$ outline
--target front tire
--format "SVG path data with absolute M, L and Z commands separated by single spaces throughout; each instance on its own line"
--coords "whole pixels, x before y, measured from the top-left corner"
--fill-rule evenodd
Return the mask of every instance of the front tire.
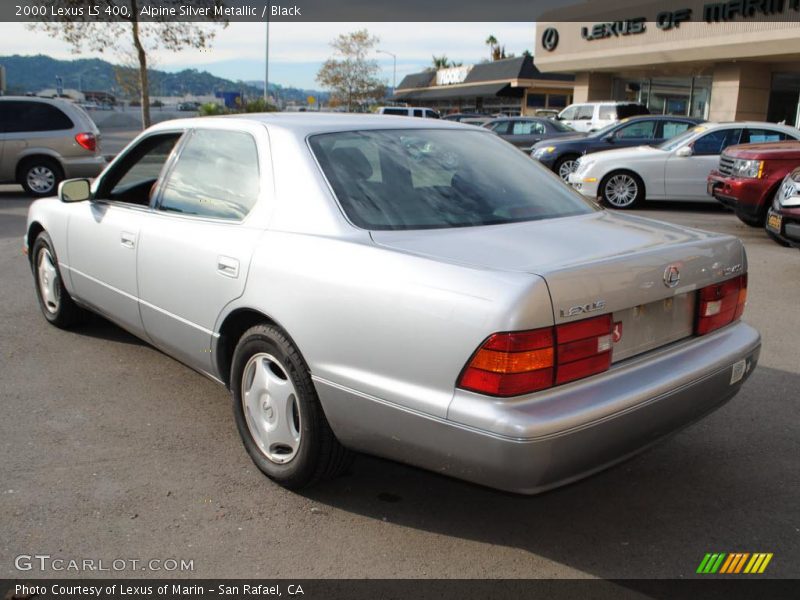
M 300 489 L 337 475 L 349 466 L 353 455 L 338 442 L 326 419 L 305 361 L 286 334 L 279 328 L 265 324 L 252 327 L 243 334 L 234 352 L 231 371 L 231 383 L 234 414 L 238 430 L 248 453 L 258 468 L 271 479 L 288 489 Z
M 606 176 L 601 182 L 600 193 L 603 203 L 607 206 L 619 209 L 629 209 L 637 207 L 642 203 L 645 197 L 645 187 L 641 178 L 637 175 L 629 171 L 615 171 Z
M 38 197 L 42 197 L 55 195 L 59 184 L 64 178 L 62 170 L 60 166 L 55 160 L 46 158 L 36 158 L 25 161 L 21 166 L 19 173 L 19 182 L 28 194 Z
M 86 313 L 73 300 L 63 283 L 56 254 L 50 236 L 45 232 L 41 232 L 34 242 L 31 255 L 36 291 L 41 311 L 48 322 L 62 329 L 69 329 L 81 321 Z

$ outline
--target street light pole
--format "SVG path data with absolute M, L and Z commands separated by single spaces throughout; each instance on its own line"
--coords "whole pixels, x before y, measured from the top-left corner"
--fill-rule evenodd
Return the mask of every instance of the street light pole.
M 265 49 L 265 74 L 264 93 L 265 109 L 269 102 L 269 93 L 268 89 L 269 83 L 269 22 L 271 6 L 270 8 L 270 2 L 267 2 L 266 20 Z
M 379 49 L 378 48 L 377 52 L 389 55 L 393 58 L 393 77 L 392 84 L 393 94 L 394 96 L 396 85 L 396 61 L 397 57 L 396 54 L 383 50 Z

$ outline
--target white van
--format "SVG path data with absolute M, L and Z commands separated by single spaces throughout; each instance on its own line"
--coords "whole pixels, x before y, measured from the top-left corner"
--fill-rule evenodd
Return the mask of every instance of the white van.
M 377 113 L 388 115 L 439 119 L 440 117 L 439 113 L 431 108 L 421 107 L 380 107 Z
M 589 132 L 598 130 L 628 117 L 650 114 L 648 109 L 643 105 L 631 102 L 608 101 L 571 104 L 561 111 L 556 118 L 576 131 L 583 132 Z

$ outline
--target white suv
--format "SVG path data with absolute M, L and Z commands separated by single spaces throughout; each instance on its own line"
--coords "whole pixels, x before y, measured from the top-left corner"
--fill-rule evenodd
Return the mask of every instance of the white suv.
M 649 114 L 649 110 L 640 104 L 630 102 L 608 101 L 571 104 L 561 111 L 557 118 L 576 131 L 585 132 L 595 131 L 603 128 L 622 119 L 635 116 Z
M 377 111 L 381 114 L 399 116 L 404 116 L 424 118 L 432 118 L 439 119 L 440 117 L 439 113 L 431 108 L 423 107 L 382 107 Z

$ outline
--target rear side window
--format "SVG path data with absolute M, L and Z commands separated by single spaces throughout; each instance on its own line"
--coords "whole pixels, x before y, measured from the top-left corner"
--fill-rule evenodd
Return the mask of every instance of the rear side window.
M 510 121 L 500 121 L 486 126 L 491 130 L 500 135 L 504 135 L 509 133 L 509 129 Z
M 8 133 L 55 131 L 68 130 L 74 127 L 72 120 L 60 109 L 52 105 L 41 102 L 17 101 L 0 102 L 0 129 Z
M 757 129 L 749 128 L 745 130 L 740 143 L 761 143 L 783 141 L 790 138 L 783 132 L 766 129 Z
M 513 121 L 512 135 L 536 135 L 545 133 L 545 128 L 541 123 L 534 121 Z
M 599 108 L 599 120 L 617 120 L 617 107 L 614 105 L 601 105 Z
M 663 124 L 663 130 L 661 136 L 662 138 L 667 139 L 671 138 L 688 130 L 692 125 L 691 123 L 678 121 L 665 121 Z
M 381 114 L 393 115 L 404 116 L 408 116 L 408 110 L 403 108 L 384 108 Z
M 419 117 L 419 118 L 423 117 L 423 110 L 419 109 L 414 109 L 413 112 L 413 116 L 415 117 Z
M 395 129 L 342 132 L 316 135 L 309 138 L 309 144 L 346 215 L 359 228 L 375 230 L 398 230 L 465 227 L 537 220 L 589 213 L 596 209 L 522 152 L 493 135 L 485 132 L 426 129 Z
M 215 218 L 241 220 L 248 214 L 257 201 L 259 190 L 259 177 L 258 156 L 255 141 L 249 134 L 241 132 L 214 130 L 195 130 L 182 149 L 177 162 L 164 185 L 159 208 L 164 211 Z

